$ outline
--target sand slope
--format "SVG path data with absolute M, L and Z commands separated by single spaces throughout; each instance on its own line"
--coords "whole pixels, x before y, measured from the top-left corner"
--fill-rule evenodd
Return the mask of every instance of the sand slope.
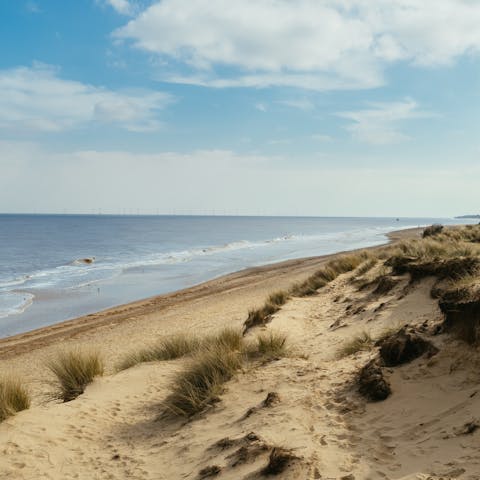
M 442 319 L 436 303 L 429 297 L 432 280 L 427 279 L 410 289 L 406 278 L 400 278 L 396 287 L 387 294 L 375 295 L 370 288 L 359 292 L 344 274 L 313 297 L 291 299 L 265 329 L 288 332 L 291 356 L 264 365 L 248 367 L 227 385 L 220 403 L 191 422 L 158 420 L 159 404 L 168 393 L 171 376 L 186 360 L 146 364 L 96 380 L 81 397 L 67 404 L 43 403 L 0 424 L 0 479 L 198 479 L 206 467 L 219 467 L 220 473 L 214 479 L 260 479 L 273 446 L 284 447 L 297 457 L 278 478 L 287 479 L 405 480 L 480 479 L 479 433 L 467 426 L 480 420 L 479 362 L 478 353 L 447 335 L 439 335 L 429 338 L 441 351 L 431 358 L 423 357 L 405 365 L 386 370 L 394 393 L 384 402 L 368 403 L 357 392 L 355 380 L 357 372 L 375 352 L 361 352 L 339 360 L 337 353 L 344 341 L 365 329 L 374 335 L 388 328 L 405 324 L 422 325 L 427 329 Z M 271 391 L 279 397 L 268 407 L 262 403 Z M 248 334 L 254 336 L 259 328 Z

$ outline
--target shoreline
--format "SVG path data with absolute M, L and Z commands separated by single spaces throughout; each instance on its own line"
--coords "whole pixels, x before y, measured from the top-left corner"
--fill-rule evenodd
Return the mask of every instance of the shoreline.
M 243 297 L 248 297 L 252 300 L 246 303 L 245 298 L 239 299 L 244 304 L 242 322 L 248 309 L 263 302 L 264 298 L 273 290 L 284 288 L 305 278 L 327 261 L 336 256 L 357 251 L 380 248 L 386 245 L 418 234 L 423 228 L 417 227 L 386 233 L 388 241 L 380 245 L 318 256 L 295 259 L 254 267 L 250 267 L 203 282 L 197 285 L 165 294 L 156 295 L 57 323 L 0 339 L 0 359 L 5 360 L 40 349 L 53 346 L 59 341 L 76 342 L 94 336 L 100 329 L 111 331 L 149 318 L 156 323 L 162 323 L 162 318 L 156 318 L 177 309 L 181 309 L 205 301 L 235 293 Z M 150 334 L 159 334 L 156 330 Z M 235 317 L 230 320 L 235 323 Z

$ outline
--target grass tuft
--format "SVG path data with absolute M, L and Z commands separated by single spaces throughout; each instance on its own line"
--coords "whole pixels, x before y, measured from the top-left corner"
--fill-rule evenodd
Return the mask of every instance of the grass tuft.
M 117 367 L 117 371 L 128 369 L 140 363 L 158 361 L 172 360 L 182 357 L 195 351 L 200 347 L 200 342 L 197 338 L 183 334 L 178 334 L 161 340 L 157 344 L 129 354 Z
M 199 349 L 195 352 L 183 370 L 177 373 L 173 380 L 172 392 L 162 404 L 163 416 L 191 418 L 215 403 L 222 392 L 224 383 L 231 379 L 236 372 L 249 360 L 271 360 L 285 355 L 287 351 L 286 344 L 286 336 L 278 333 L 271 333 L 258 336 L 255 342 L 245 342 L 241 333 L 237 330 L 226 328 L 218 334 L 206 337 L 201 341 Z
M 354 337 L 350 340 L 346 341 L 339 350 L 337 354 L 338 358 L 343 358 L 354 354 L 361 351 L 367 351 L 372 349 L 374 345 L 374 341 L 369 333 L 364 331 Z
M 422 238 L 425 238 L 438 235 L 438 234 L 442 233 L 443 229 L 444 229 L 443 225 L 439 224 L 434 224 L 424 229 L 422 234 Z
M 0 379 L 0 422 L 20 411 L 30 408 L 30 397 L 28 392 L 19 380 L 9 377 Z
M 270 320 L 272 315 L 278 311 L 287 301 L 289 297 L 289 293 L 285 291 L 278 291 L 269 295 L 265 303 L 261 308 L 255 309 L 251 309 L 248 313 L 247 319 L 244 323 L 244 334 L 253 327 L 266 324 Z
M 240 330 L 234 328 L 226 327 L 216 334 L 205 337 L 200 343 L 200 348 L 225 348 L 231 350 L 237 351 L 241 351 L 243 347 L 243 336 Z
M 83 393 L 87 385 L 92 382 L 95 376 L 102 375 L 104 368 L 103 361 L 99 353 L 95 351 L 83 351 L 78 348 L 73 350 L 59 352 L 55 358 L 47 362 L 47 366 L 51 372 L 55 375 L 56 381 L 52 382 L 57 389 L 53 397 L 61 399 L 65 402 L 71 401 Z
M 236 351 L 231 350 L 220 344 L 216 344 L 197 353 L 190 361 L 186 368 L 178 374 L 175 379 L 172 392 L 163 403 L 164 414 L 172 416 L 190 417 L 202 411 L 217 400 L 223 389 L 223 384 L 232 378 L 235 372 L 242 367 L 242 354 Z
M 272 359 L 279 358 L 287 354 L 287 339 L 286 335 L 279 333 L 274 332 L 270 332 L 266 334 L 262 334 L 257 336 L 256 353 L 264 359 Z
M 358 277 L 364 275 L 368 272 L 376 265 L 378 260 L 375 258 L 370 258 L 365 261 L 356 269 L 356 273 Z

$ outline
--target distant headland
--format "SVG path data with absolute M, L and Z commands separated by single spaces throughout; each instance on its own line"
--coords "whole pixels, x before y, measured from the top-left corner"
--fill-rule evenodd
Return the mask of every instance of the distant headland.
M 455 218 L 460 219 L 470 219 L 468 218 L 480 219 L 480 215 L 464 215 L 460 216 L 456 216 Z

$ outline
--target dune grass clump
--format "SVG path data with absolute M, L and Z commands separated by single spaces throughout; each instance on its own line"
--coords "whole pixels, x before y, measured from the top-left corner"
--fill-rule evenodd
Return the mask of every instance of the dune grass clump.
M 438 235 L 438 234 L 442 233 L 443 229 L 444 229 L 443 225 L 439 224 L 434 224 L 424 229 L 422 234 L 422 238 L 425 238 Z
M 177 334 L 162 339 L 156 344 L 131 353 L 124 358 L 117 366 L 117 371 L 125 370 L 141 363 L 172 360 L 196 353 L 203 348 L 210 348 L 214 345 L 232 349 L 241 350 L 243 339 L 241 332 L 237 329 L 226 327 L 218 333 L 201 338 L 186 334 Z
M 173 390 L 162 405 L 164 415 L 189 418 L 216 402 L 223 389 L 224 383 L 231 379 L 235 373 L 242 367 L 243 359 L 242 353 L 218 344 L 200 351 L 194 355 L 185 369 L 178 374 L 174 380 Z
M 355 269 L 370 256 L 367 252 L 361 252 L 357 254 L 345 255 L 333 260 L 329 261 L 326 266 L 320 269 L 304 281 L 293 286 L 290 291 L 291 295 L 301 297 L 310 296 L 316 294 L 318 290 L 337 278 L 341 274 L 346 273 Z
M 346 341 L 339 350 L 337 354 L 338 358 L 343 358 L 354 354 L 361 351 L 366 351 L 371 350 L 374 346 L 375 342 L 369 333 L 364 331 L 354 337 L 350 340 Z
M 270 333 L 259 335 L 257 338 L 256 351 L 258 355 L 265 359 L 279 358 L 285 356 L 287 353 L 287 336 L 281 333 L 273 332 L 268 332 Z
M 375 258 L 371 258 L 366 260 L 356 269 L 356 271 L 357 277 L 362 276 L 369 272 L 376 265 L 378 260 Z
M 256 326 L 265 325 L 270 320 L 272 315 L 278 311 L 287 301 L 289 297 L 289 293 L 285 291 L 278 291 L 269 295 L 264 305 L 257 309 L 251 309 L 248 313 L 247 319 L 244 323 L 244 334 L 250 329 Z
M 0 379 L 0 422 L 20 411 L 28 409 L 30 406 L 30 397 L 28 392 L 19 380 L 9 377 Z
M 199 349 L 192 355 L 184 369 L 177 373 L 173 379 L 172 392 L 162 404 L 163 416 L 190 418 L 217 402 L 226 382 L 232 378 L 236 372 L 251 361 L 279 358 L 287 354 L 286 336 L 279 333 L 271 333 L 258 336 L 255 341 L 245 342 L 243 335 L 238 330 L 226 328 L 215 335 L 208 336 L 201 340 Z
M 183 334 L 178 334 L 160 340 L 157 344 L 153 345 L 131 353 L 116 367 L 118 371 L 130 368 L 137 364 L 147 362 L 171 360 L 182 357 L 199 349 L 200 344 L 200 340 L 195 337 Z
M 56 380 L 51 383 L 57 388 L 53 396 L 66 402 L 73 400 L 83 393 L 87 385 L 93 381 L 94 377 L 102 375 L 104 370 L 104 363 L 98 351 L 83 351 L 78 348 L 73 350 L 59 352 L 56 357 L 47 362 L 47 366 L 51 372 L 55 375 Z
M 391 267 L 395 274 L 410 273 L 413 280 L 419 279 L 428 276 L 435 276 L 441 279 L 456 279 L 477 273 L 480 267 L 480 251 L 477 246 L 461 241 L 446 239 L 440 240 L 428 238 L 423 240 L 412 240 L 400 243 L 393 251 L 391 256 L 385 264 Z
M 200 341 L 200 348 L 225 348 L 231 350 L 238 351 L 242 350 L 244 341 L 243 336 L 240 330 L 233 328 L 227 327 L 214 334 L 206 337 Z

